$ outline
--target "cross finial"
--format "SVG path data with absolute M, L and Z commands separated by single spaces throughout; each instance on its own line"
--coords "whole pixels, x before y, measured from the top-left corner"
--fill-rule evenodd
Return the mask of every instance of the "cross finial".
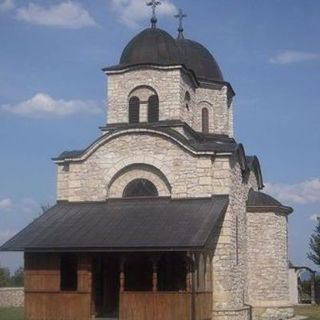
M 184 38 L 183 33 L 184 30 L 183 25 L 183 19 L 188 16 L 182 11 L 184 10 L 180 9 L 179 10 L 178 15 L 177 13 L 174 17 L 179 19 L 178 37 L 178 39 L 182 39 Z
M 156 9 L 158 5 L 161 5 L 161 2 L 156 0 L 152 0 L 149 2 L 147 2 L 147 6 L 151 6 L 152 10 L 152 14 L 151 23 L 152 28 L 156 28 L 157 19 L 156 16 Z

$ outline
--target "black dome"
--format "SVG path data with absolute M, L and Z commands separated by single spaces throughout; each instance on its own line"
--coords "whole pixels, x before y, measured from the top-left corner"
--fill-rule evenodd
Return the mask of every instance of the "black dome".
M 197 79 L 209 80 L 224 81 L 222 73 L 216 61 L 210 52 L 202 45 L 198 42 L 186 39 L 177 39 L 178 44 L 181 52 L 181 58 L 183 63 L 187 68 L 192 70 L 196 75 Z
M 157 28 L 148 28 L 143 31 L 133 38 L 128 44 L 123 51 L 120 60 L 120 65 L 148 64 L 147 63 L 163 65 L 168 65 L 181 64 L 180 60 L 180 55 L 179 48 L 174 38 L 169 34 L 165 31 Z

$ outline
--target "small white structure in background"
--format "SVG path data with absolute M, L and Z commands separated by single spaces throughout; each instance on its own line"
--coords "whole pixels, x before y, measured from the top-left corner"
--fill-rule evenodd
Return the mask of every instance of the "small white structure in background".
M 301 296 L 301 290 L 299 280 L 303 272 L 308 271 L 310 274 L 311 286 L 310 291 L 311 304 L 315 304 L 316 303 L 315 284 L 315 271 L 307 267 L 303 266 L 296 266 L 290 265 L 289 272 L 289 280 L 290 298 L 290 302 L 293 304 L 298 304 L 302 303 Z

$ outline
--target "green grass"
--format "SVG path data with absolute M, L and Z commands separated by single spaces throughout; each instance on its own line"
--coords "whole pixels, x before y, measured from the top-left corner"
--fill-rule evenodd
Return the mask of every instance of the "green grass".
M 23 320 L 23 308 L 15 308 L 11 307 L 13 308 L 0 308 L 0 320 Z
M 295 307 L 295 311 L 296 315 L 304 315 L 309 317 L 305 320 L 320 320 L 320 305 L 306 305 L 304 306 L 297 306 Z
M 305 320 L 320 320 L 320 305 L 315 306 L 308 305 L 304 306 L 297 306 L 295 307 L 295 311 L 296 315 L 304 315 L 309 317 Z M 23 308 L 0 308 L 0 320 L 23 320 Z

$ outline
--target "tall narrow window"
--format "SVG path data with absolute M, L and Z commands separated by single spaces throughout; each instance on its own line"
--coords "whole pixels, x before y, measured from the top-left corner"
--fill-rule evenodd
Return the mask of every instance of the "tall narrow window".
M 190 93 L 187 91 L 186 91 L 184 100 L 185 104 L 185 107 L 189 110 L 190 101 L 191 101 Z
M 208 133 L 209 131 L 209 121 L 208 110 L 207 108 L 203 108 L 202 111 L 202 132 L 204 133 Z
M 129 123 L 139 123 L 139 116 L 140 106 L 140 102 L 139 98 L 134 96 L 135 97 L 131 97 L 129 101 Z
M 61 254 L 60 267 L 60 290 L 63 291 L 76 291 L 77 289 L 77 269 L 78 265 L 77 260 L 77 256 L 74 254 L 63 254 L 62 256 Z
M 153 95 L 149 97 L 148 102 L 148 122 L 158 122 L 159 120 L 159 99 L 157 95 Z

